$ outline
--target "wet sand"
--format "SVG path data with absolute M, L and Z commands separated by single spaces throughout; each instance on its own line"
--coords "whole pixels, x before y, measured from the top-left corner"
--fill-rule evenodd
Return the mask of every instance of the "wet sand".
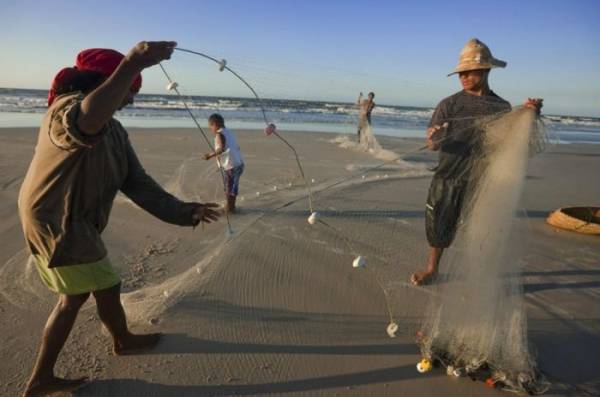
M 389 165 L 368 171 L 381 161 L 368 154 L 342 148 L 331 142 L 333 134 L 284 133 L 299 151 L 309 180 L 313 179 L 314 205 L 333 228 L 308 226 L 308 199 L 291 153 L 280 142 L 254 131 L 236 131 L 247 162 L 239 199 L 240 214 L 231 218 L 234 236 L 226 240 L 226 221 L 194 230 L 163 224 L 121 197 L 117 197 L 109 226 L 103 235 L 111 257 L 123 277 L 124 302 L 134 330 L 167 334 L 157 348 L 144 356 L 113 357 L 108 337 L 103 333 L 92 301 L 86 304 L 57 366 L 57 375 L 90 377 L 93 381 L 75 394 L 83 396 L 220 396 L 235 395 L 452 396 L 507 395 L 466 379 L 450 379 L 440 370 L 421 375 L 414 369 L 419 357 L 413 331 L 427 291 L 405 286 L 409 274 L 424 263 L 426 250 L 423 209 L 436 154 L 419 152 L 405 157 L 410 163 Z M 529 230 L 523 277 L 529 322 L 529 336 L 537 351 L 539 364 L 554 384 L 548 395 L 600 395 L 600 238 L 557 230 L 545 224 L 547 212 L 564 205 L 599 205 L 600 145 L 560 145 L 531 160 L 522 205 L 528 211 L 522 222 Z M 0 335 L 0 394 L 18 396 L 31 369 L 42 329 L 56 297 L 42 286 L 36 272 L 28 264 L 16 208 L 17 193 L 34 150 L 36 129 L 0 129 Z M 199 159 L 205 148 L 195 129 L 130 130 L 131 139 L 144 166 L 166 189 L 187 200 L 221 200 L 222 193 L 215 165 Z M 390 339 L 384 331 L 388 321 L 385 297 L 371 273 L 353 270 L 349 251 L 372 251 L 371 267 L 390 293 L 391 308 L 401 328 L 398 338 Z M 381 138 L 382 147 L 400 153 L 419 147 L 421 142 L 409 139 Z

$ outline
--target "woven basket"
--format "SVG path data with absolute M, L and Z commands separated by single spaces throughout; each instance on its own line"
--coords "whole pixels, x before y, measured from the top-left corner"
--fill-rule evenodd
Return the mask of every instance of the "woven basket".
M 549 215 L 546 220 L 548 224 L 559 228 L 573 231 L 585 234 L 595 234 L 600 235 L 600 207 L 567 207 L 565 208 L 560 208 Z

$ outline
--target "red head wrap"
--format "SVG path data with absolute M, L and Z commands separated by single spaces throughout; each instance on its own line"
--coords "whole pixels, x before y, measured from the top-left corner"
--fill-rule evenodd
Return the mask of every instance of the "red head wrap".
M 114 72 L 125 56 L 117 51 L 110 49 L 88 49 L 82 51 L 77 55 L 75 68 L 65 68 L 58 72 L 52 83 L 52 87 L 48 96 L 48 106 L 50 106 L 56 97 L 56 87 L 72 79 L 78 70 L 83 71 L 91 71 L 99 73 L 108 77 Z M 131 90 L 137 93 L 140 89 L 142 84 L 142 79 L 141 74 L 138 74 L 132 83 Z

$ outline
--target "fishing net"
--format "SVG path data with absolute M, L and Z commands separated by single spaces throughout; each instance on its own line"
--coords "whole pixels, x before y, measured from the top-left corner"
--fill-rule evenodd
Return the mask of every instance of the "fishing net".
M 390 150 L 382 148 L 377 139 L 370 124 L 367 124 L 361 131 L 361 139 L 354 141 L 347 135 L 341 135 L 329 141 L 336 144 L 340 147 L 356 151 L 368 153 L 377 159 L 388 162 L 399 161 L 401 160 L 401 156 Z
M 527 338 L 527 324 L 520 278 L 519 247 L 524 241 L 523 229 L 516 226 L 518 208 L 529 156 L 542 150 L 547 139 L 543 125 L 530 109 L 518 108 L 510 112 L 472 120 L 478 132 L 471 157 L 471 177 L 454 244 L 447 251 L 441 264 L 441 273 L 432 286 L 414 286 L 409 280 L 422 261 L 425 244 L 422 228 L 422 206 L 409 208 L 402 200 L 415 189 L 406 188 L 417 178 L 428 177 L 432 174 L 423 164 L 405 160 L 407 154 L 419 152 L 423 147 L 397 151 L 383 149 L 368 124 L 359 143 L 343 135 L 331 141 L 343 148 L 370 154 L 378 163 L 363 163 L 317 181 L 308 175 L 320 175 L 318 169 L 305 170 L 293 144 L 273 130 L 267 135 L 275 135 L 289 150 L 296 162 L 287 163 L 295 177 L 281 171 L 284 167 L 272 165 L 283 179 L 277 179 L 273 189 L 256 191 L 249 204 L 257 209 L 255 215 L 238 221 L 223 242 L 186 271 L 160 284 L 129 293 L 123 298 L 127 310 L 134 320 L 146 320 L 154 318 L 218 280 L 228 286 L 230 300 L 258 307 L 306 312 L 328 313 L 326 321 L 334 321 L 343 314 L 334 312 L 343 306 L 367 313 L 371 321 L 380 325 L 381 332 L 400 341 L 414 340 L 415 334 L 426 364 L 443 365 L 450 376 L 479 378 L 494 386 L 535 394 L 544 392 L 548 385 L 538 368 Z M 182 165 L 166 188 L 185 198 L 206 198 L 207 183 L 202 174 L 185 172 L 194 160 Z M 239 277 L 231 269 L 248 258 L 260 265 Z M 255 292 L 265 283 L 277 291 L 278 299 Z M 216 186 L 208 196 L 218 195 L 219 176 L 212 173 L 209 177 Z M 310 342 L 312 335 L 294 335 L 294 343 Z M 343 283 L 348 288 L 336 289 L 326 281 Z M 265 197 L 275 192 L 282 196 L 265 201 Z M 250 178 L 243 182 L 259 187 Z M 319 291 L 320 300 L 309 299 Z M 270 124 L 262 108 L 265 124 Z
M 237 232 L 187 271 L 157 285 L 129 293 L 123 299 L 133 320 L 146 320 L 157 317 L 211 282 L 215 272 L 223 274 L 248 257 L 255 263 L 270 264 L 271 271 L 235 280 L 230 288 L 241 293 L 265 283 L 281 283 L 281 302 L 259 299 L 255 305 L 331 313 L 343 303 L 350 307 L 371 310 L 374 301 L 379 311 L 371 314 L 383 333 L 406 342 L 416 337 L 424 358 L 441 365 L 453 376 L 469 376 L 509 390 L 536 393 L 544 392 L 549 386 L 538 369 L 532 349 L 527 341 L 527 326 L 520 275 L 519 249 L 524 240 L 523 229 L 515 226 L 518 221 L 517 212 L 529 157 L 545 148 L 546 136 L 543 126 L 530 109 L 518 108 L 511 112 L 476 121 L 481 135 L 472 159 L 472 178 L 454 244 L 446 252 L 437 282 L 430 286 L 414 286 L 408 280 L 422 261 L 425 244 L 422 228 L 422 207 L 408 208 L 401 199 L 411 191 L 410 184 L 432 174 L 425 166 L 404 159 L 407 153 L 419 152 L 420 147 L 399 153 L 381 148 L 374 137 L 369 148 L 343 137 L 333 140 L 343 148 L 370 153 L 379 162 L 353 167 L 350 173 L 330 177 L 319 183 L 311 180 L 314 211 L 309 208 L 299 171 L 282 173 L 281 167 L 272 167 L 280 172 L 275 189 L 258 186 L 251 180 L 245 181 L 253 188 L 262 190 L 247 193 L 247 205 L 263 207 L 255 216 L 233 224 Z M 185 198 L 215 197 L 220 194 L 217 186 L 207 190 L 206 175 L 189 170 L 195 160 L 188 160 L 179 168 L 166 188 Z M 351 295 L 326 285 L 328 279 L 355 286 Z M 307 305 L 316 287 L 323 291 L 318 308 Z M 286 181 L 295 173 L 294 190 L 285 196 Z M 265 197 L 276 192 L 286 200 L 261 202 Z M 284 297 L 292 294 L 304 304 L 296 307 Z M 220 178 L 212 171 L 209 181 L 218 186 Z M 311 337 L 295 335 L 297 342 Z
M 529 109 L 519 108 L 486 125 L 478 156 L 474 158 L 473 173 L 460 224 L 454 243 L 442 263 L 443 281 L 432 286 L 435 297 L 429 304 L 419 336 L 419 342 L 424 356 L 445 365 L 450 375 L 479 377 L 491 384 L 512 390 L 537 394 L 545 391 L 548 385 L 539 371 L 527 339 L 527 326 L 520 275 L 519 250 L 525 237 L 516 226 L 518 205 L 524 183 L 529 155 L 542 149 L 546 140 L 543 126 Z

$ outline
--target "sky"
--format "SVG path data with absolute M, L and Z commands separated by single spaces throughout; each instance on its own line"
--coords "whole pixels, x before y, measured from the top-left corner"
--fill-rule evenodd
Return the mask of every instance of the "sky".
M 0 46 L 0 87 L 48 89 L 53 76 L 62 67 L 71 66 L 78 51 L 91 47 L 113 48 L 125 53 L 141 40 L 174 40 L 182 47 L 227 59 L 228 65 L 248 79 L 262 97 L 353 102 L 359 92 L 375 91 L 377 103 L 410 106 L 431 106 L 460 89 L 457 77 L 446 77 L 456 64 L 461 49 L 469 38 L 476 37 L 489 45 L 495 57 L 509 62 L 507 68 L 491 71 L 490 80 L 492 90 L 516 105 L 528 97 L 545 98 L 545 113 L 600 116 L 600 1 L 595 0 L 411 1 L 356 1 L 352 0 L 204 1 L 61 1 L 0 0 Z M 250 96 L 248 90 L 230 75 L 219 73 L 216 66 L 196 56 L 176 52 L 164 65 L 185 93 L 212 96 Z M 145 70 L 142 93 L 164 93 L 166 81 L 158 67 Z

